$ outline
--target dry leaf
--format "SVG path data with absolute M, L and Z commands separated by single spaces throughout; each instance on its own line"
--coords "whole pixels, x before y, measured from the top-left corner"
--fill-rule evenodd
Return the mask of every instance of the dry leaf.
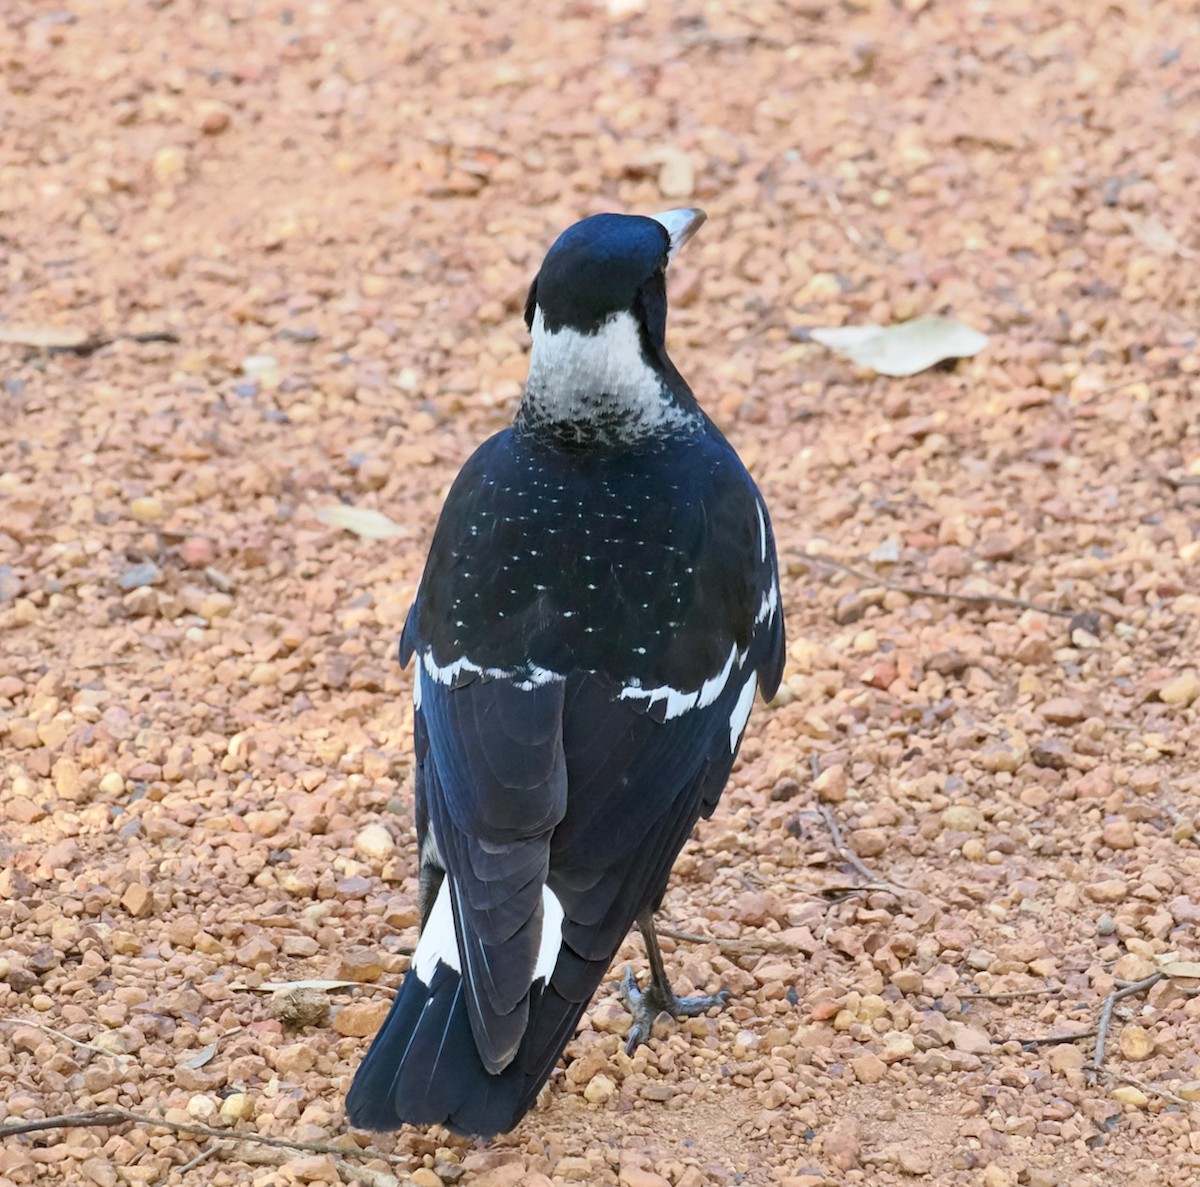
M 10 325 L 0 325 L 0 344 L 45 349 L 71 350 L 87 344 L 92 336 L 87 332 L 77 329 L 48 326 Z
M 906 377 L 927 369 L 946 359 L 973 356 L 988 343 L 987 336 L 954 319 L 931 315 L 887 327 L 872 325 L 817 328 L 807 331 L 811 338 L 862 366 L 891 377 Z
M 1138 240 L 1153 251 L 1165 255 L 1175 254 L 1186 259 L 1194 257 L 1195 252 L 1183 245 L 1171 231 L 1155 216 L 1143 216 L 1133 213 L 1125 215 L 1126 226 Z
M 212 1060 L 218 1050 L 218 1041 L 214 1040 L 191 1057 L 181 1062 L 180 1066 L 184 1068 L 194 1070 L 202 1067 Z
M 1190 960 L 1176 960 L 1163 961 L 1160 965 L 1160 971 L 1167 976 L 1173 978 L 1200 978 L 1200 961 Z
M 404 538 L 413 535 L 409 529 L 396 523 L 382 513 L 372 509 L 355 507 L 344 504 L 331 504 L 314 508 L 314 515 L 321 522 L 329 526 L 340 527 L 353 532 L 361 537 L 371 539 Z

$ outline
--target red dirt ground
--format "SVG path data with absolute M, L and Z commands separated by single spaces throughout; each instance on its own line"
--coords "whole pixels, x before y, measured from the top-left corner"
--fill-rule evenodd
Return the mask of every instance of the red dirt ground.
M 0 1184 L 533 1184 L 1060 1187 L 1193 1184 L 1200 1173 L 1200 1059 L 1198 802 L 1200 418 L 1197 396 L 1200 24 L 1187 2 L 817 2 L 432 5 L 372 2 L 9 0 L 0 23 L 0 1125 L 114 1107 L 218 1131 L 221 1140 L 138 1123 L 52 1129 L 0 1140 Z M 537 1111 L 488 1147 L 412 1130 L 374 1142 L 344 1130 L 342 1096 L 415 941 L 409 677 L 395 666 L 395 644 L 446 486 L 473 446 L 511 417 L 526 364 L 521 301 L 542 254 L 561 227 L 595 210 L 647 211 L 702 205 L 710 221 L 673 270 L 672 356 L 759 479 L 778 526 L 791 642 L 783 694 L 756 714 L 728 795 L 680 858 L 663 920 L 682 934 L 668 958 L 681 987 L 728 985 L 736 1001 L 723 1015 L 668 1027 L 632 1060 L 619 1053 L 622 1016 L 610 983 L 598 998 Z M 977 358 L 898 381 L 869 374 L 795 335 L 796 328 L 897 320 L 949 312 L 991 336 Z M 386 513 L 405 534 L 373 540 L 325 525 L 313 511 L 340 501 Z M 1114 988 L 1158 976 L 1113 1008 L 1102 1069 L 1090 1074 L 1095 1039 L 1024 1049 L 1019 1041 L 1093 1030 Z M 256 986 L 331 976 L 368 984 L 318 995 L 306 1020 Z M 254 1145 L 252 1134 L 334 1146 L 338 1153 Z M 634 940 L 616 964 L 642 965 Z

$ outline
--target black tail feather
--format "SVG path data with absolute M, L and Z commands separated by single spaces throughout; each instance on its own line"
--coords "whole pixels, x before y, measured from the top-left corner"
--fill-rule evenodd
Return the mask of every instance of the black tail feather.
M 487 1137 L 512 1129 L 531 1107 L 578 1022 L 596 984 L 582 1001 L 569 1001 L 538 981 L 530 994 L 530 1022 L 518 1053 L 504 1070 L 496 1075 L 485 1070 L 473 1038 L 460 975 L 447 965 L 438 965 L 428 987 L 411 970 L 406 976 L 390 1012 L 358 1071 L 346 1099 L 347 1117 L 355 1127 L 374 1131 L 394 1130 L 402 1124 L 424 1125 L 439 1124 L 458 1134 Z

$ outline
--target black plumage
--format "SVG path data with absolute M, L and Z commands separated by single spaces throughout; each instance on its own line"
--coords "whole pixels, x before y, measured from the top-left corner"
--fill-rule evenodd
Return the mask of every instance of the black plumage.
M 556 241 L 531 289 L 526 315 L 534 337 L 530 376 L 516 423 L 478 448 L 448 495 L 401 642 L 401 662 L 415 661 L 416 816 L 421 852 L 421 941 L 392 1010 L 359 1070 L 346 1103 L 353 1124 L 385 1130 L 402 1122 L 443 1124 L 459 1132 L 487 1135 L 511 1128 L 530 1107 L 633 922 L 647 923 L 662 898 L 672 863 L 698 817 L 711 814 L 732 767 L 757 686 L 768 699 L 779 684 L 785 645 L 774 543 L 762 498 L 732 448 L 704 413 L 665 353 L 666 265 L 704 217 L 698 211 L 672 211 L 652 219 L 600 214 L 573 226 Z M 657 975 L 647 995 L 650 1013 L 707 1009 L 716 999 L 679 1002 Z

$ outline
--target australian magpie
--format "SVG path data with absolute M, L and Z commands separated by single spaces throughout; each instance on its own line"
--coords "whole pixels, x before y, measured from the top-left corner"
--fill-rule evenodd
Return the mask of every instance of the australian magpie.
M 399 647 L 402 665 L 414 658 L 415 817 L 419 848 L 420 939 L 394 1004 L 355 1077 L 345 1106 L 351 1123 L 368 1130 L 437 1122 L 459 1133 L 487 1136 L 512 1128 L 530 1108 L 632 924 L 638 923 L 650 957 L 651 981 L 640 994 L 628 973 L 623 991 L 635 1017 L 628 1049 L 645 1040 L 660 1012 L 686 1017 L 722 1004 L 725 996 L 676 999 L 667 981 L 652 924 L 675 858 L 700 815 L 711 815 L 734 762 L 758 687 L 769 700 L 779 684 L 784 660 L 784 632 L 773 531 L 763 499 L 732 447 L 701 408 L 665 351 L 666 268 L 706 216 L 681 208 L 650 217 L 598 214 L 569 227 L 553 244 L 530 290 L 524 316 L 533 336 L 529 376 L 514 424 L 485 442 L 466 463 L 447 497 Z

